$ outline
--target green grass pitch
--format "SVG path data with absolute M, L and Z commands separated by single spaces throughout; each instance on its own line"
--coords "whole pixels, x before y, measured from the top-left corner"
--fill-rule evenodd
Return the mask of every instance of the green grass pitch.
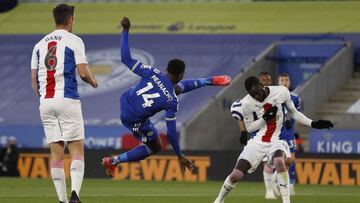
M 299 2 L 265 2 L 245 3 L 231 2 L 223 3 L 219 2 L 215 3 L 193 3 L 189 2 L 179 3 L 161 3 L 157 2 L 151 3 L 77 3 L 71 4 L 76 6 L 76 21 L 74 33 L 83 34 L 118 33 L 121 31 L 118 26 L 122 16 L 129 16 L 132 21 L 133 25 L 139 27 L 131 31 L 137 33 L 175 33 L 179 34 L 190 33 L 198 34 L 209 33 L 213 34 L 222 33 L 230 34 L 245 33 L 317 33 L 340 32 L 360 32 L 360 14 L 359 16 L 360 5 L 360 1 L 324 2 L 309 2 L 301 1 Z M 0 34 L 29 34 L 48 33 L 54 28 L 51 10 L 55 3 L 22 3 L 15 9 L 11 11 L 0 15 Z M 168 32 L 167 27 L 177 22 L 185 23 L 183 29 L 176 32 Z M 221 29 L 216 31 L 202 28 L 207 26 L 218 27 L 224 26 L 232 27 L 232 29 Z M 156 26 L 160 29 L 146 29 L 143 27 Z M 200 27 L 200 29 L 191 29 L 195 27 Z
M 85 179 L 80 196 L 83 203 L 110 203 L 114 202 L 135 203 L 209 203 L 213 201 L 217 194 L 221 186 L 222 182 L 213 182 L 213 181 L 202 183 L 178 182 L 162 182 L 140 181 L 114 181 L 106 179 Z M 0 178 L 0 203 L 16 203 L 25 202 L 42 203 L 57 202 L 57 199 L 52 181 L 48 179 L 29 179 L 7 178 Z M 330 186 L 296 185 L 296 196 L 292 197 L 292 202 L 297 203 L 354 203 L 359 201 L 360 197 L 360 187 Z M 226 203 L 272 203 L 281 202 L 280 199 L 276 200 L 264 200 L 264 187 L 262 183 L 252 183 L 244 182 L 238 184 L 226 200 Z

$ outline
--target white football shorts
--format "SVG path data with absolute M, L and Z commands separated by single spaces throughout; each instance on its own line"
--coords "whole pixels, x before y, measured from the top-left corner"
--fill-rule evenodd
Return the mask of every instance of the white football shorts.
M 67 98 L 50 98 L 48 99 L 40 99 L 40 108 L 39 106 L 41 120 L 44 128 L 46 140 L 47 144 L 60 141 L 71 141 L 80 140 L 84 139 L 84 123 L 82 113 L 80 100 L 73 99 Z
M 278 150 L 284 151 L 286 156 L 286 158 L 291 158 L 291 155 L 288 144 L 284 141 L 282 140 L 278 140 L 270 142 L 264 142 L 252 139 L 247 142 L 249 143 L 244 147 L 244 149 L 241 153 L 238 158 L 238 160 L 243 159 L 247 160 L 251 165 L 251 167 L 248 171 L 248 173 L 251 173 L 256 170 L 259 165 L 263 160 L 266 157 L 270 166 L 273 166 L 272 159 L 271 159 L 274 153 Z

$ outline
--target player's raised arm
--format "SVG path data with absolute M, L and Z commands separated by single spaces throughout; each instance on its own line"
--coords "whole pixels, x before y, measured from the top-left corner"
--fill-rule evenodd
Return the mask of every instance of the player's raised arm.
M 183 171 L 187 168 L 187 169 L 191 171 L 193 169 L 193 165 L 191 161 L 186 158 L 182 153 L 180 148 L 179 141 L 177 134 L 176 125 L 176 116 L 177 108 L 171 108 L 166 111 L 166 119 L 165 117 L 167 128 L 167 136 L 169 141 L 175 152 L 178 157 L 178 159 Z
M 131 26 L 130 21 L 127 17 L 124 17 L 121 22 L 122 27 L 123 29 L 121 37 L 121 62 L 125 64 L 131 71 L 140 76 L 145 78 L 150 77 L 154 74 L 158 74 L 161 72 L 160 71 L 148 65 L 144 65 L 141 61 L 133 59 L 131 56 L 129 42 L 128 38 L 130 26 Z
M 126 66 L 132 70 L 136 68 L 135 63 L 137 66 L 137 60 L 133 59 L 131 56 L 129 44 L 128 40 L 128 36 L 130 27 L 131 26 L 130 21 L 127 17 L 124 17 L 121 22 L 122 27 L 123 29 L 121 37 L 121 62 L 125 64 Z
M 313 128 L 320 129 L 326 129 L 333 128 L 333 123 L 330 121 L 326 120 L 322 120 L 314 121 L 309 118 L 299 111 L 297 109 L 291 99 L 290 92 L 286 89 L 287 90 L 286 99 L 286 104 L 285 102 L 286 107 L 289 112 L 291 117 L 293 118 L 298 122 L 302 124 Z
M 182 93 L 186 93 L 202 87 L 205 86 L 227 86 L 230 84 L 231 80 L 232 79 L 228 76 L 226 75 L 223 75 L 219 76 L 213 76 L 206 78 L 193 79 L 187 80 L 183 80 L 179 82 L 180 83 L 174 85 L 174 89 L 176 94 L 178 95 Z

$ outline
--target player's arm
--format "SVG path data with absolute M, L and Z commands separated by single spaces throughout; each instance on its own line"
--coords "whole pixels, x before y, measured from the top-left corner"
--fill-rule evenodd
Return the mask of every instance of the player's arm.
M 89 84 L 93 87 L 96 88 L 98 85 L 97 81 L 91 72 L 88 66 L 88 64 L 85 53 L 85 46 L 83 42 L 79 37 L 76 42 L 75 44 L 74 42 L 74 56 L 77 69 L 79 75 L 83 81 Z
M 88 66 L 88 64 L 82 63 L 83 64 L 79 64 L 75 65 L 77 66 L 78 73 L 82 80 L 87 83 L 91 85 L 92 87 L 96 88 L 98 86 L 96 78 L 93 75 L 90 70 Z
M 229 76 L 225 75 L 220 75 L 222 76 L 213 76 L 206 78 L 193 79 L 187 80 L 183 80 L 178 83 L 179 84 L 174 85 L 174 89 L 176 94 L 178 95 L 182 93 L 186 93 L 202 87 L 205 86 L 226 86 L 230 84 L 231 80 L 231 79 Z
M 39 96 L 38 87 L 39 89 L 37 79 L 37 69 L 33 69 L 31 70 L 32 86 L 34 93 L 35 96 Z
M 179 139 L 177 135 L 176 124 L 176 117 L 177 107 L 173 108 L 169 108 L 166 112 L 166 117 L 165 117 L 167 128 L 167 137 L 173 149 L 178 157 L 178 159 L 181 165 L 183 170 L 186 168 L 191 171 L 193 169 L 193 165 L 191 161 L 186 158 L 182 153 L 179 143 Z
M 38 79 L 37 77 L 39 60 L 39 52 L 36 48 L 36 46 L 35 46 L 32 53 L 31 66 L 31 76 L 32 86 L 34 93 L 35 96 L 39 96 L 39 90 L 38 92 L 39 87 L 38 84 Z
M 243 120 L 244 120 L 243 114 L 243 110 L 242 105 L 240 100 L 236 100 L 232 105 L 230 110 L 233 118 L 237 120 L 238 120 L 238 122 L 241 134 L 240 136 L 240 140 L 239 140 L 241 144 L 246 145 L 249 138 L 250 137 L 248 132 L 247 131 L 245 124 Z
M 155 73 L 159 74 L 161 72 L 156 69 L 155 69 L 150 66 L 145 65 L 141 62 L 132 58 L 131 55 L 128 37 L 129 33 L 130 25 L 131 27 L 130 20 L 126 17 L 124 17 L 121 22 L 122 27 L 123 29 L 121 37 L 121 62 L 125 64 L 131 71 L 140 76 L 146 78 L 154 74 Z
M 286 107 L 289 112 L 290 116 L 300 123 L 307 126 L 318 129 L 323 129 L 327 128 L 328 129 L 333 127 L 333 123 L 330 121 L 326 120 L 322 120 L 314 121 L 309 118 L 299 111 L 298 111 L 293 102 L 291 99 L 290 92 L 286 89 L 285 97 L 286 97 L 285 103 Z

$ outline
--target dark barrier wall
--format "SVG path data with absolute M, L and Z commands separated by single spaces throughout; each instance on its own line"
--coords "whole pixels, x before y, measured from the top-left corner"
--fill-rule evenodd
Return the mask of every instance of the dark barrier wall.
M 185 152 L 193 162 L 195 167 L 193 171 L 182 173 L 176 157 L 170 150 L 149 158 L 140 162 L 127 163 L 121 164 L 116 174 L 115 180 L 131 179 L 131 180 L 182 181 L 197 181 L 202 182 L 212 180 L 218 180 L 223 181 L 232 170 L 236 162 L 236 160 L 240 152 L 238 151 L 187 151 Z M 297 183 L 302 184 L 341 185 L 360 185 L 360 161 L 356 155 L 331 155 L 309 154 L 299 154 L 296 167 L 297 177 Z M 37 150 L 21 150 L 20 158 L 18 162 L 18 166 L 21 177 L 42 178 L 46 178 L 50 177 L 49 168 L 49 157 L 48 150 L 42 149 Z M 92 150 L 86 152 L 86 165 L 85 178 L 106 178 L 104 168 L 100 164 L 102 157 L 117 153 L 117 151 L 110 151 L 102 150 L 100 151 Z M 253 173 L 246 176 L 243 181 L 262 181 L 262 165 Z M 71 160 L 68 154 L 65 158 L 66 177 L 69 177 L 69 167 Z

